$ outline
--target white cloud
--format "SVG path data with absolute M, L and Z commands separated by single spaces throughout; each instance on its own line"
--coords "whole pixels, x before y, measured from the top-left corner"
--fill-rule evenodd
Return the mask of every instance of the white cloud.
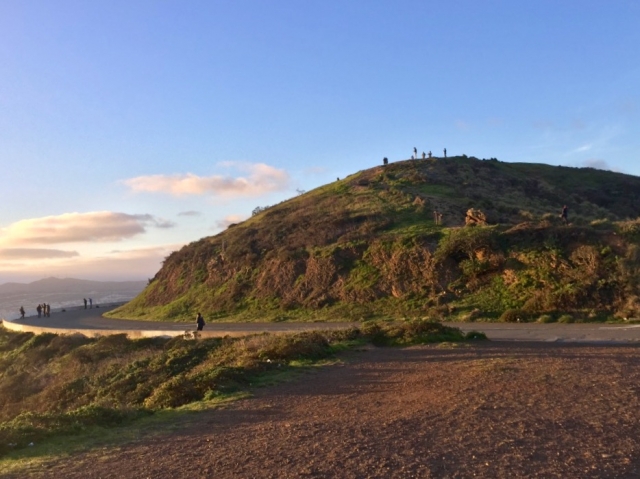
M 147 227 L 167 228 L 174 227 L 173 223 L 158 218 L 148 214 L 133 215 L 122 213 L 103 211 L 101 212 L 77 213 L 68 213 L 60 215 L 21 220 L 0 230 L 0 244 L 9 245 L 41 245 L 82 242 L 103 242 L 120 241 L 146 232 Z
M 174 196 L 199 195 L 210 195 L 228 197 L 255 197 L 271 192 L 285 190 L 289 185 L 290 179 L 287 172 L 262 163 L 253 164 L 225 162 L 220 166 L 234 168 L 249 174 L 245 176 L 200 176 L 190 173 L 182 174 L 141 176 L 121 181 L 135 192 L 146 192 L 165 193 Z
M 216 229 L 226 229 L 229 225 L 239 223 L 245 220 L 247 217 L 243 215 L 239 215 L 235 214 L 236 215 L 230 215 L 226 216 L 223 220 L 218 220 L 216 223 Z

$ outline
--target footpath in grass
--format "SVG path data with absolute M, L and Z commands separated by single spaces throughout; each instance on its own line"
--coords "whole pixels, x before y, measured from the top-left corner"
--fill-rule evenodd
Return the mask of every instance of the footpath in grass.
M 49 334 L 15 333 L 0 328 L 0 455 L 5 456 L 4 464 L 13 457 L 35 456 L 59 451 L 61 441 L 72 449 L 79 439 L 88 446 L 116 436 L 122 438 L 122 427 L 135 435 L 137 430 L 153 429 L 163 422 L 187 420 L 191 411 L 217 406 L 239 397 L 246 397 L 250 388 L 286 379 L 305 367 L 322 364 L 335 359 L 338 353 L 367 344 L 379 346 L 400 346 L 438 342 L 454 342 L 484 338 L 483 334 L 475 332 L 468 333 L 434 322 L 415 321 L 400 323 L 371 322 L 349 330 L 308 332 L 278 335 L 263 334 L 240 338 L 152 338 L 131 340 L 122 335 L 93 338 Z

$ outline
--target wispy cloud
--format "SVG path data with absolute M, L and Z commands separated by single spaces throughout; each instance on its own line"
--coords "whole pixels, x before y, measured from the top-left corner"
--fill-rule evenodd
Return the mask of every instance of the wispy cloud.
M 207 176 L 200 176 L 190 173 L 182 174 L 141 176 L 121 181 L 135 192 L 148 192 L 169 194 L 176 197 L 191 195 L 210 195 L 226 197 L 255 197 L 271 192 L 284 190 L 289 187 L 290 178 L 287 172 L 262 163 L 253 164 L 225 162 L 221 166 L 233 168 L 248 175 L 244 176 L 223 176 L 219 175 Z
M 593 146 L 592 144 L 585 144 L 569 152 L 568 154 L 573 154 L 585 152 L 590 150 L 594 147 Z
M 233 214 L 227 216 L 222 220 L 218 220 L 215 225 L 215 229 L 226 229 L 229 225 L 239 223 L 248 218 L 244 215 Z
M 0 230 L 0 245 L 41 245 L 84 242 L 105 242 L 120 241 L 146 232 L 148 227 L 169 228 L 176 226 L 172 222 L 147 214 L 133 215 L 122 213 L 103 211 L 101 212 L 77 213 L 68 213 L 60 215 L 21 220 Z
M 178 213 L 178 216 L 191 217 L 195 217 L 200 216 L 203 214 L 201 212 L 192 210 L 188 210 L 190 211 L 185 211 Z
M 54 249 L 30 248 L 5 248 L 0 250 L 0 259 L 13 260 L 47 259 L 58 258 L 70 258 L 79 256 L 78 252 L 74 251 L 69 251 Z

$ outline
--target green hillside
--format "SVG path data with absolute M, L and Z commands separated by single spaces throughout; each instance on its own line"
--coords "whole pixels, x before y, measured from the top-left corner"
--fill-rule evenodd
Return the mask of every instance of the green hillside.
M 459 319 L 548 320 L 579 320 L 635 317 L 639 310 L 640 222 L 640 178 L 608 171 L 483 160 L 464 156 L 445 159 L 409 160 L 371 168 L 260 211 L 248 220 L 217 235 L 196 241 L 167 257 L 160 271 L 137 298 L 110 314 L 115 317 L 191 321 L 200 310 L 208 320 L 330 320 L 415 317 Z M 474 217 L 487 220 L 474 226 L 464 226 L 468 209 L 474 209 Z M 558 216 L 564 203 L 569 207 L 569 227 Z M 434 210 L 441 214 L 441 224 L 436 224 Z

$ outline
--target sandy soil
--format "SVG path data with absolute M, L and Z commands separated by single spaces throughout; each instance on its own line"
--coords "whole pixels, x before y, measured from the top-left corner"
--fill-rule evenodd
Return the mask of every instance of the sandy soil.
M 226 409 L 199 413 L 198 422 L 177 432 L 103 450 L 79 454 L 47 465 L 31 477 L 74 478 L 473 478 L 640 478 L 640 360 L 640 348 L 636 345 L 623 346 L 529 343 L 489 343 L 449 349 L 432 346 L 405 349 L 381 348 L 352 354 L 343 365 L 327 367 L 292 382 L 257 391 L 255 397 L 235 403 Z

